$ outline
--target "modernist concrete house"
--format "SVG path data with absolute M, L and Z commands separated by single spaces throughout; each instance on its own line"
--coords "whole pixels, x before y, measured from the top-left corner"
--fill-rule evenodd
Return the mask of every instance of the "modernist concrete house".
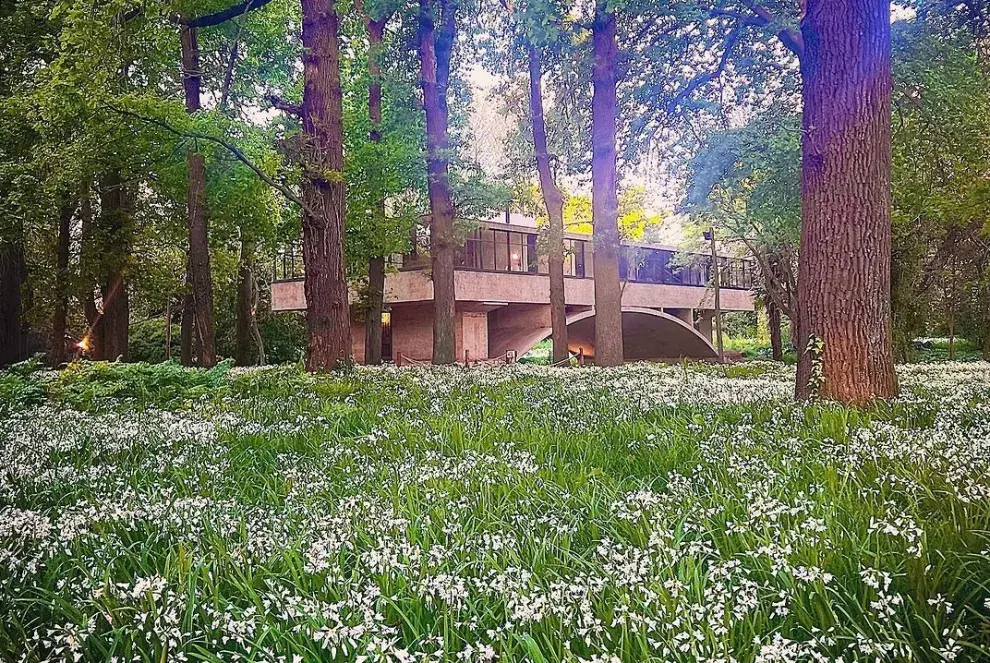
M 457 357 L 468 361 L 522 355 L 550 335 L 549 279 L 546 260 L 534 221 L 514 214 L 503 220 L 481 222 L 470 232 L 457 252 L 455 277 Z M 675 360 L 681 358 L 714 358 L 718 355 L 712 344 L 714 292 L 710 284 L 711 256 L 679 252 L 671 247 L 629 242 L 620 269 L 623 285 L 623 341 L 626 360 Z M 392 259 L 393 267 L 386 279 L 386 311 L 383 315 L 383 358 L 429 362 L 432 352 L 433 286 L 428 272 L 429 259 L 420 248 Z M 595 353 L 594 264 L 590 235 L 566 233 L 565 286 L 570 350 L 592 359 Z M 721 257 L 721 306 L 724 311 L 754 310 L 751 261 Z M 278 263 L 272 287 L 272 309 L 282 311 L 305 309 L 301 261 L 297 253 L 286 253 Z M 353 320 L 354 357 L 359 360 L 364 356 L 363 320 Z

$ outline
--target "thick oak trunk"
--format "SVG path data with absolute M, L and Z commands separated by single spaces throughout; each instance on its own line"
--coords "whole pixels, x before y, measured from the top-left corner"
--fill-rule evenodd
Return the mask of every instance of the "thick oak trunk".
M 187 153 L 187 220 L 189 240 L 189 254 L 188 267 L 190 271 L 191 292 L 195 310 L 194 324 L 199 350 L 199 366 L 210 368 L 216 364 L 215 341 L 215 324 L 213 312 L 213 291 L 208 240 L 208 228 L 205 156 L 194 148 Z M 201 110 L 201 73 L 199 67 L 199 52 L 196 27 L 183 27 L 181 33 L 183 80 L 186 110 L 191 115 Z
M 103 241 L 103 277 L 100 284 L 103 308 L 100 320 L 102 353 L 100 358 L 112 361 L 119 359 L 126 361 L 128 357 L 129 323 L 129 297 L 126 276 L 126 268 L 131 248 L 132 220 L 132 207 L 129 193 L 117 170 L 106 172 L 100 183 L 101 208 L 100 221 L 100 236 Z
M 535 158 L 544 202 L 547 210 L 549 223 L 548 244 L 548 264 L 550 296 L 552 359 L 553 363 L 566 362 L 569 358 L 564 285 L 563 196 L 553 177 L 548 147 L 542 95 L 542 67 L 540 50 L 531 44 L 528 55 L 530 91 L 530 108 L 533 133 Z
M 618 226 L 616 130 L 617 102 L 617 66 L 618 52 L 615 15 L 600 11 L 592 27 L 594 62 L 593 71 L 592 134 L 592 193 L 594 278 L 595 290 L 595 364 L 601 366 L 617 366 L 623 363 L 621 307 L 621 284 L 619 274 L 620 245 Z
M 5 239 L 0 238 L 0 367 L 19 362 L 26 358 L 25 340 L 22 331 L 22 288 L 26 273 L 23 245 L 19 237 Z
M 48 361 L 51 366 L 56 367 L 66 361 L 66 333 L 67 329 L 69 266 L 71 234 L 71 224 L 75 211 L 75 204 L 65 204 L 59 210 L 59 224 L 57 240 L 55 284 L 52 330 Z
M 418 32 L 423 94 L 426 119 L 428 188 L 431 210 L 430 243 L 434 292 L 433 364 L 453 364 L 455 357 L 454 210 L 448 171 L 448 116 L 446 99 L 454 33 L 455 5 L 442 2 L 443 13 L 440 31 L 435 30 L 430 0 L 419 0 L 419 17 Z
M 311 371 L 332 369 L 349 360 L 351 353 L 351 341 L 344 247 L 345 190 L 343 176 L 342 98 L 339 63 L 338 17 L 332 0 L 302 0 L 303 24 L 303 68 L 304 86 L 302 116 L 305 141 L 305 171 L 303 181 L 303 254 L 305 269 L 305 292 L 307 307 L 308 348 L 306 366 Z
M 891 250 L 891 121 L 890 0 L 809 0 L 802 24 L 804 51 L 801 61 L 803 88 L 802 202 L 802 229 L 798 289 L 799 331 L 797 397 L 812 395 L 813 355 L 805 350 L 812 336 L 823 343 L 821 396 L 856 405 L 898 393 L 893 364 L 890 296 Z

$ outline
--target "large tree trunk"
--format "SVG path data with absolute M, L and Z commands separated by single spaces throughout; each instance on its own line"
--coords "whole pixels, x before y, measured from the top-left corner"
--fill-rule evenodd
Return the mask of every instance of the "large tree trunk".
M 23 360 L 27 356 L 21 321 L 22 311 L 22 288 L 26 273 L 23 245 L 19 236 L 9 238 L 0 238 L 0 366 L 6 366 Z
M 75 204 L 64 204 L 60 209 L 57 241 L 54 304 L 52 331 L 49 353 L 49 364 L 55 368 L 66 361 L 66 345 L 65 341 L 67 328 L 69 265 L 71 233 L 71 224 L 75 211 Z
M 897 387 L 893 363 L 890 295 L 891 249 L 891 117 L 890 0 L 809 0 L 802 24 L 804 52 L 800 62 L 803 84 L 802 229 L 798 291 L 800 356 L 796 394 L 801 399 L 813 394 L 813 353 L 806 351 L 812 336 L 823 343 L 821 396 L 853 404 L 896 395 Z
M 210 368 L 216 364 L 215 341 L 215 325 L 213 311 L 213 291 L 208 240 L 208 228 L 205 156 L 194 148 L 187 153 L 187 219 L 189 239 L 189 262 L 191 291 L 195 306 L 195 329 L 199 347 L 199 366 Z M 199 52 L 196 27 L 182 27 L 181 35 L 182 64 L 186 111 L 192 115 L 201 110 L 201 73 L 199 67 Z
M 255 309 L 254 260 L 255 242 L 242 230 L 239 265 L 238 284 L 236 307 L 235 338 L 235 363 L 240 366 L 245 366 L 254 363 L 252 355 L 254 317 L 256 313 Z
M 348 294 L 345 269 L 344 240 L 345 190 L 343 176 L 342 98 L 339 65 L 338 17 L 332 0 L 302 0 L 304 88 L 302 116 L 305 139 L 305 171 L 303 181 L 303 248 L 308 337 L 307 371 L 333 369 L 350 358 L 351 352 Z
M 620 245 L 618 227 L 616 132 L 617 98 L 617 64 L 618 52 L 615 15 L 600 9 L 592 26 L 594 59 L 593 72 L 592 131 L 592 191 L 594 283 L 595 287 L 595 364 L 601 366 L 617 366 L 623 363 L 621 304 L 621 284 L 619 274 Z
M 101 358 L 112 361 L 119 358 L 126 361 L 128 357 L 129 323 L 129 298 L 126 279 L 126 266 L 130 252 L 132 227 L 130 194 L 125 189 L 119 171 L 111 170 L 105 174 L 100 183 L 101 207 L 100 232 L 102 243 L 103 278 L 100 284 L 103 304 L 103 311 L 100 320 L 102 348 Z
M 551 169 L 542 97 L 542 67 L 540 50 L 531 44 L 529 51 L 530 104 L 535 156 L 541 189 L 549 220 L 548 247 L 548 262 L 550 297 L 552 356 L 553 363 L 566 362 L 569 358 L 565 295 L 564 289 L 563 196 L 554 179 Z
M 435 32 L 430 0 L 419 0 L 419 18 L 418 33 L 427 135 L 428 188 L 431 211 L 430 244 L 434 293 L 433 364 L 453 364 L 456 358 L 455 335 L 454 240 L 453 226 L 454 210 L 448 172 L 448 130 L 447 92 L 454 34 L 456 4 L 441 0 L 442 20 L 440 30 Z
M 385 260 L 383 256 L 372 256 L 368 262 L 368 282 L 367 305 L 365 313 L 365 353 L 364 360 L 366 365 L 379 365 L 382 361 L 382 317 L 384 302 Z M 388 17 L 375 21 L 366 15 L 366 25 L 369 41 L 369 78 L 368 107 L 371 126 L 369 133 L 369 141 L 376 144 L 382 140 L 382 90 L 381 55 L 383 44 L 384 30 Z M 384 223 L 385 211 L 385 199 L 383 194 L 381 199 L 377 201 L 376 210 L 379 219 Z

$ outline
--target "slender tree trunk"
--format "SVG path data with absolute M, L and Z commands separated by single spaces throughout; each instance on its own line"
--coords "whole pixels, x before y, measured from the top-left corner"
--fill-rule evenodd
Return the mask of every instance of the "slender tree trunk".
M 779 308 L 773 300 L 768 297 L 766 305 L 767 310 L 770 336 L 772 359 L 776 361 L 783 361 L 783 350 L 781 328 L 781 313 Z
M 721 305 L 721 264 L 718 257 L 714 226 L 711 226 L 709 232 L 714 294 L 714 317 L 716 337 L 716 346 L 719 362 L 724 361 L 723 317 Z
M 339 63 L 338 17 L 332 0 L 302 0 L 303 26 L 303 65 L 304 87 L 302 114 L 305 143 L 305 171 L 303 181 L 303 248 L 308 337 L 307 370 L 313 371 L 333 369 L 351 357 L 351 340 L 344 249 L 345 190 L 343 176 L 342 98 Z
M 20 237 L 0 239 L 0 366 L 6 366 L 21 361 L 26 358 L 25 340 L 22 331 L 22 288 L 26 273 L 23 246 Z
M 955 326 L 956 304 L 956 256 L 954 251 L 952 259 L 950 281 L 948 328 L 949 339 L 948 358 L 951 362 L 955 360 Z
M 255 311 L 254 304 L 256 298 L 254 290 L 254 260 L 255 242 L 242 229 L 242 237 L 240 251 L 235 330 L 235 363 L 240 366 L 245 366 L 253 363 L 252 355 L 253 331 Z
M 800 62 L 803 83 L 802 230 L 798 288 L 800 357 L 796 393 L 799 398 L 809 397 L 812 357 L 806 350 L 812 336 L 823 342 L 821 396 L 856 405 L 898 393 L 893 363 L 891 305 L 891 119 L 890 0 L 808 0 L 802 29 L 805 50 Z
M 66 345 L 65 341 L 67 326 L 69 266 L 71 231 L 71 224 L 75 211 L 75 204 L 66 203 L 60 208 L 59 217 L 59 227 L 57 241 L 54 306 L 51 342 L 49 356 L 49 363 L 53 368 L 58 366 L 66 361 Z
M 542 72 L 541 53 L 535 45 L 530 45 L 528 58 L 529 62 L 530 104 L 535 156 L 541 189 L 549 220 L 548 264 L 550 293 L 552 356 L 553 363 L 566 362 L 569 358 L 564 281 L 563 196 L 554 179 L 551 169 L 542 97 Z
M 170 361 L 172 354 L 172 310 L 171 306 L 172 302 L 171 295 L 166 301 L 165 317 L 164 342 L 164 352 L 165 360 Z
M 188 265 L 191 271 L 191 290 L 195 305 L 195 329 L 199 344 L 199 366 L 210 368 L 216 364 L 215 341 L 215 324 L 213 312 L 213 290 L 208 242 L 208 227 L 205 156 L 196 149 L 195 143 L 187 155 L 187 217 L 189 240 L 189 258 Z M 186 111 L 192 116 L 201 109 L 201 78 L 197 30 L 193 27 L 183 27 L 181 31 L 182 64 Z
M 593 72 L 592 133 L 592 192 L 594 281 L 595 289 L 595 364 L 601 366 L 617 366 L 623 363 L 621 297 L 621 284 L 619 276 L 620 245 L 618 227 L 616 132 L 617 98 L 617 64 L 618 52 L 615 15 L 599 8 L 592 30 L 594 59 Z
M 195 307 L 194 301 L 190 289 L 190 285 L 187 273 L 187 278 L 185 284 L 186 292 L 183 298 L 182 310 L 180 320 L 180 363 L 184 366 L 190 367 L 194 365 Z
M 453 229 L 454 211 L 448 171 L 448 119 L 446 99 L 453 42 L 456 4 L 441 1 L 442 23 L 439 31 L 435 31 L 430 0 L 419 0 L 418 39 L 426 120 L 428 188 L 431 211 L 430 244 L 434 293 L 433 364 L 452 364 L 456 361 L 455 336 L 454 235 Z
M 369 274 L 368 279 L 367 306 L 365 321 L 365 355 L 364 360 L 366 365 L 379 365 L 382 361 L 382 318 L 384 305 L 385 259 L 381 257 L 370 257 L 368 267 Z
M 256 278 L 253 283 L 252 292 L 253 292 L 252 309 L 254 313 L 251 318 L 251 330 L 257 351 L 257 357 L 258 365 L 263 366 L 267 364 L 264 343 L 260 330 L 257 313 L 258 309 L 258 299 L 259 287 Z
M 365 313 L 365 355 L 364 360 L 366 365 L 379 365 L 382 360 L 382 315 L 384 303 L 385 259 L 381 256 L 371 256 L 368 262 L 368 282 L 367 305 Z M 370 16 L 366 16 L 366 24 L 369 41 L 369 78 L 368 107 L 371 126 L 368 140 L 374 144 L 380 143 L 382 136 L 382 92 L 381 59 L 385 26 L 388 20 L 387 16 L 377 21 L 371 20 Z M 385 213 L 385 193 L 377 202 L 376 209 L 380 221 L 384 221 Z
M 110 170 L 101 179 L 101 238 L 103 242 L 103 279 L 101 283 L 103 310 L 100 322 L 102 329 L 102 357 L 107 360 L 128 359 L 129 324 L 129 297 L 126 278 L 126 267 L 131 247 L 132 221 L 132 206 L 129 194 L 118 170 Z
M 96 304 L 94 292 L 97 286 L 98 275 L 102 269 L 98 256 L 101 249 L 95 235 L 96 231 L 90 195 L 91 182 L 87 182 L 81 194 L 80 205 L 81 231 L 80 274 L 82 287 L 80 295 L 87 324 L 87 330 L 82 340 L 89 356 L 95 358 L 103 358 L 101 315 Z

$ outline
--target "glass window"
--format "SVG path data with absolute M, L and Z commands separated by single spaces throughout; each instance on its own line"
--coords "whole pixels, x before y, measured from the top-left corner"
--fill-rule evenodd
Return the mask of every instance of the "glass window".
M 498 271 L 504 271 L 508 269 L 509 263 L 509 235 L 508 231 L 496 230 L 493 231 L 494 239 L 494 269 Z
M 524 242 L 524 238 L 523 233 L 509 232 L 509 271 L 518 272 L 524 271 L 527 264 L 526 251 L 527 246 Z
M 564 271 L 565 275 L 581 278 L 585 278 L 585 267 L 586 263 L 585 248 L 585 242 L 581 240 L 565 239 L 564 244 L 565 253 L 564 260 Z
M 533 234 L 526 234 L 526 240 L 527 262 L 526 260 L 527 270 L 531 273 L 537 273 L 539 269 L 539 256 L 537 248 L 537 235 Z

